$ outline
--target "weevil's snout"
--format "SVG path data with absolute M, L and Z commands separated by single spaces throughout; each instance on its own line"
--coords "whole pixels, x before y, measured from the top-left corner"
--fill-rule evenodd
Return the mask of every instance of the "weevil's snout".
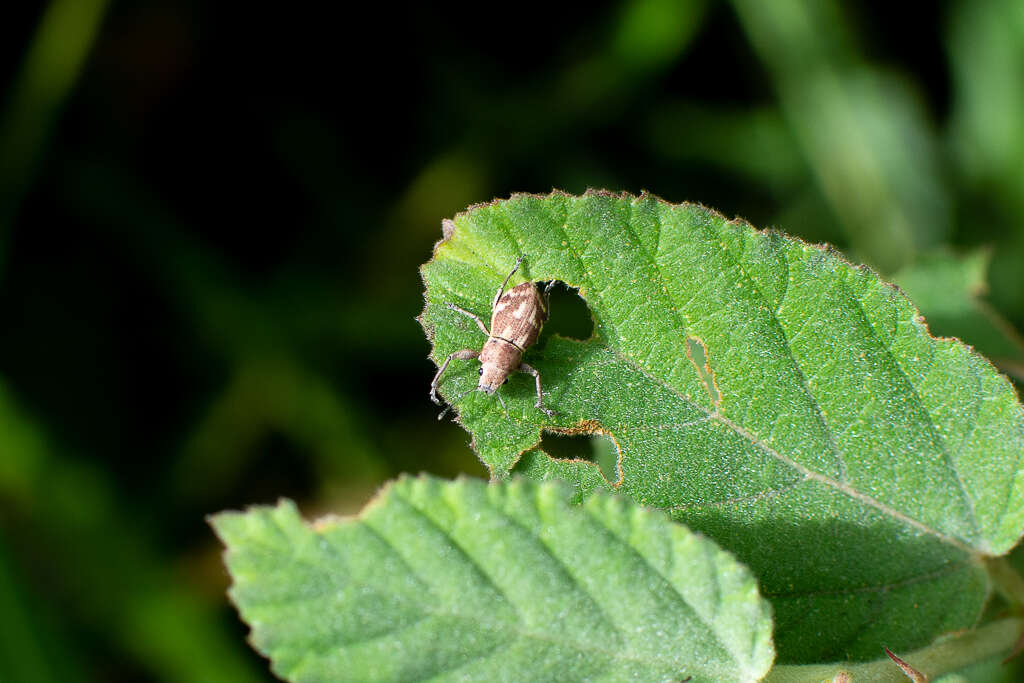
M 479 370 L 480 377 L 477 389 L 489 395 L 493 395 L 501 385 L 507 380 L 508 372 L 501 369 L 490 364 L 483 364 Z

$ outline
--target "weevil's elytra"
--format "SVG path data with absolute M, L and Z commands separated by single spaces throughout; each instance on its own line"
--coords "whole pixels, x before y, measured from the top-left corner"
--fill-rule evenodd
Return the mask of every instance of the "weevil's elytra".
M 550 416 L 555 412 L 543 407 L 540 376 L 537 370 L 521 361 L 523 353 L 536 342 L 543 326 L 548 317 L 548 295 L 554 281 L 550 282 L 542 295 L 534 282 L 521 283 L 505 293 L 505 287 L 524 259 L 521 255 L 513 268 L 499 288 L 492 302 L 491 326 L 489 331 L 477 315 L 449 303 L 448 307 L 473 319 L 484 334 L 488 337 L 481 350 L 465 349 L 451 353 L 439 368 L 431 384 L 430 397 L 436 404 L 441 405 L 436 393 L 441 376 L 453 358 L 465 360 L 478 358 L 481 364 L 477 389 L 492 396 L 513 371 L 529 373 L 535 378 L 537 397 L 536 407 Z
M 548 316 L 547 303 L 532 281 L 518 285 L 499 298 L 493 309 L 489 336 L 480 353 L 481 370 L 478 389 L 491 395 L 505 381 L 510 373 L 520 368 L 523 352 L 537 341 L 541 329 Z

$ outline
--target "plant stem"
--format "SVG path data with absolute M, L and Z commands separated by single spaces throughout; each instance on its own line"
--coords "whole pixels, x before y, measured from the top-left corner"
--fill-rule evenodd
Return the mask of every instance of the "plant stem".
M 941 638 L 932 644 L 913 652 L 899 655 L 933 680 L 939 675 L 956 671 L 1009 651 L 1017 641 L 1024 630 L 1024 619 L 1013 617 L 990 623 L 977 629 Z M 765 680 L 769 683 L 818 683 L 824 680 L 830 680 L 839 673 L 844 671 L 850 674 L 853 680 L 867 680 L 880 682 L 905 683 L 908 678 L 887 656 L 875 661 L 855 663 L 841 662 L 817 665 L 784 665 L 774 667 Z

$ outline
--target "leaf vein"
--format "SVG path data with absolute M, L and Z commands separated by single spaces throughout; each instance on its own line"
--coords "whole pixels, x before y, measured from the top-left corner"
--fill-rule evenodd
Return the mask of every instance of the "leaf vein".
M 713 412 L 687 399 L 673 387 L 637 364 L 635 360 L 623 354 L 616 355 L 632 365 L 648 379 L 674 394 L 678 399 L 707 414 L 713 419 L 733 431 L 781 462 L 801 473 L 807 478 L 834 489 L 893 518 L 921 531 L 937 537 L 950 545 L 969 553 L 974 553 L 973 549 L 961 541 L 922 522 L 844 483 L 814 471 L 777 451 L 745 428 L 733 422 L 718 412 Z
M 1024 449 L 1018 449 L 1013 470 L 1015 475 L 1007 487 L 1007 492 L 1002 505 L 1002 510 L 997 519 L 1003 519 L 1007 513 L 1019 477 L 1024 475 L 1020 468 L 1021 460 L 1024 455 Z M 1017 422 L 1021 435 L 1021 441 L 1024 441 L 1024 421 Z M 1019 407 L 1023 416 L 1024 414 L 1024 407 Z
M 392 629 L 369 638 L 346 643 L 341 647 L 348 647 L 378 640 L 413 627 L 427 618 L 436 617 L 455 619 L 502 634 L 513 634 L 517 637 L 548 643 L 560 647 L 566 647 L 577 652 L 611 658 L 617 661 L 637 663 L 648 666 L 653 660 L 664 666 L 675 666 L 679 663 L 668 653 L 663 657 L 633 654 L 619 647 L 610 653 L 606 643 L 589 644 L 584 641 L 557 638 L 526 629 L 525 623 L 506 593 L 496 586 L 490 578 L 463 548 L 447 532 L 409 501 L 397 495 L 391 495 L 391 501 L 400 501 L 407 508 L 413 511 L 450 540 L 452 544 L 507 602 L 516 617 L 505 622 L 487 620 L 479 613 L 464 615 L 441 604 L 439 598 L 413 569 L 391 540 L 363 519 L 355 522 L 375 535 L 399 559 L 410 575 L 418 580 L 434 603 L 414 602 L 390 594 L 397 604 L 425 615 L 397 629 Z M 609 617 L 591 595 L 537 534 L 524 527 L 512 517 L 502 514 L 503 518 L 520 528 L 531 538 L 538 542 L 580 590 L 583 595 L 590 600 L 619 637 L 619 645 L 624 647 L 628 642 L 616 623 Z M 321 574 L 332 574 L 324 567 L 297 554 L 295 540 L 273 519 L 271 525 L 284 533 L 284 540 L 289 542 L 290 548 L 281 548 L 252 537 L 246 543 L 266 547 L 278 556 L 283 552 L 288 553 L 287 563 L 307 566 Z M 262 601 L 250 603 L 250 607 L 285 607 L 294 604 L 295 600 L 282 601 Z M 368 587 L 378 591 L 378 586 L 365 581 L 350 581 L 351 585 Z M 675 587 L 669 582 L 672 594 L 686 607 L 693 610 L 681 597 Z M 325 654 L 338 646 L 329 646 L 320 650 Z M 326 590 L 315 597 L 333 593 L 333 590 Z M 608 529 L 600 520 L 595 520 L 603 529 Z M 650 566 L 646 559 L 642 557 L 645 566 Z
M 973 501 L 956 466 L 944 437 L 935 428 L 935 423 L 926 405 L 897 356 L 891 349 L 891 345 L 885 342 L 879 335 L 863 307 L 861 300 L 855 296 L 849 290 L 844 282 L 842 286 L 848 296 L 855 304 L 856 309 L 872 337 L 876 340 L 899 374 L 908 390 L 911 397 L 923 415 L 927 417 L 926 423 L 928 432 L 939 448 L 944 461 L 951 471 L 963 503 L 968 512 L 976 537 L 983 537 Z
M 798 480 L 783 486 L 776 488 L 767 489 L 753 494 L 692 505 L 687 504 L 671 506 L 663 509 L 673 511 L 678 511 L 695 510 L 739 504 L 756 502 L 766 499 L 773 498 L 798 487 L 808 481 L 807 476 L 801 476 Z
M 570 566 L 564 562 L 555 553 L 552 547 L 538 534 L 533 533 L 517 520 L 508 515 L 504 515 L 505 519 L 512 525 L 518 528 L 539 544 L 546 554 L 572 583 L 578 589 L 578 593 L 583 595 L 591 606 L 600 614 L 606 624 L 612 628 L 619 641 L 616 645 L 623 646 L 628 643 L 628 639 L 615 622 L 608 614 L 597 600 L 581 582 L 571 570 Z
M 943 566 L 925 573 L 912 576 L 894 582 L 851 587 L 834 590 L 776 592 L 762 587 L 762 592 L 765 596 L 782 599 L 830 596 L 840 596 L 853 594 L 874 593 L 884 593 L 900 589 L 917 584 L 935 580 L 971 567 L 972 562 L 964 562 L 948 563 Z
M 629 216 L 625 223 L 625 230 L 635 241 L 637 246 L 635 252 L 641 255 L 646 260 L 660 285 L 660 292 L 656 295 L 668 303 L 667 309 L 676 322 L 676 326 L 671 329 L 682 337 L 682 357 L 690 358 L 686 352 L 688 332 L 687 326 L 679 310 L 685 307 L 673 294 L 674 288 L 670 289 L 661 267 L 655 256 L 649 252 L 633 225 L 634 203 L 630 202 L 626 204 L 629 208 Z M 691 360 L 690 364 L 695 375 L 708 392 L 709 396 L 714 394 L 704 378 Z M 648 345 L 648 359 L 653 349 L 653 345 Z
M 790 365 L 799 379 L 800 385 L 808 401 L 815 418 L 822 430 L 828 447 L 836 462 L 839 481 L 844 483 L 847 479 L 847 468 L 834 433 L 816 397 L 811 389 L 805 372 L 792 351 L 792 341 L 788 338 L 786 328 L 776 313 L 781 307 L 781 299 L 779 305 L 774 312 L 769 307 L 769 300 L 758 286 L 755 279 L 747 273 L 742 264 L 742 259 L 730 249 L 726 247 L 725 252 L 732 264 L 748 282 L 753 293 L 763 304 L 784 342 L 782 345 Z M 703 226 L 709 239 L 715 237 L 711 226 Z M 786 291 L 788 291 L 788 278 L 789 268 L 788 259 L 784 259 L 787 266 Z
M 468 551 L 459 544 L 449 531 L 440 525 L 422 510 L 408 500 L 396 495 L 393 499 L 402 503 L 409 510 L 431 528 L 448 540 L 451 548 L 457 552 L 465 564 L 474 570 L 496 594 L 502 596 L 513 612 L 517 620 L 522 621 L 522 617 L 516 609 L 514 603 L 510 602 L 506 593 L 471 555 Z

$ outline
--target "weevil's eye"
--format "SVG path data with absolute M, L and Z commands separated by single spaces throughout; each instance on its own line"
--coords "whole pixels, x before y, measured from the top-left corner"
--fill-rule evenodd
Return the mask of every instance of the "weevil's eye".
M 509 379 L 509 378 L 506 377 L 502 384 L 507 384 L 507 383 Z
M 480 375 L 482 376 L 484 371 L 482 367 L 481 366 L 478 370 L 478 375 Z

